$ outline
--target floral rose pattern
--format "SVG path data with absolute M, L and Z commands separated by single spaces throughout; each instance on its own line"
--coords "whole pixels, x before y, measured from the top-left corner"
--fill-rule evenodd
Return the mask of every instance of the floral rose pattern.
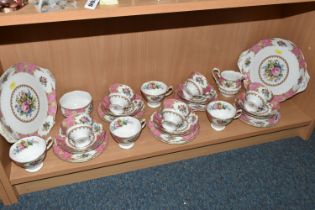
M 163 89 L 162 85 L 154 82 L 150 82 L 144 85 L 144 89 L 148 90 L 157 89 Z
M 37 143 L 38 143 L 38 142 L 32 139 L 28 140 L 23 140 L 19 143 L 16 146 L 13 150 L 13 154 L 16 155 L 18 154 L 25 149 L 26 149 L 31 146 Z
M 284 76 L 284 66 L 280 64 L 281 63 L 277 60 L 269 60 L 265 66 L 263 66 L 264 73 L 264 77 L 269 81 L 271 81 L 273 83 L 278 83 Z
M 126 119 L 119 119 L 116 121 L 115 122 L 112 126 L 111 128 L 112 130 L 113 131 L 128 124 L 130 122 Z
M 11 107 L 16 118 L 24 122 L 29 122 L 31 121 L 37 116 L 39 108 L 39 104 L 38 97 L 36 93 L 32 88 L 25 85 L 20 85 L 14 90 L 11 99 Z

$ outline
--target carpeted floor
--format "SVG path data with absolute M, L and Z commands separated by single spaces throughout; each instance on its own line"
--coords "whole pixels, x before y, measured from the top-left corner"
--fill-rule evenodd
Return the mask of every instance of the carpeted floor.
M 304 141 L 298 138 L 292 138 L 270 143 L 208 156 L 138 171 L 99 179 L 20 196 L 18 204 L 8 207 L 0 206 L 3 209 L 28 209 L 32 210 L 65 209 L 85 210 L 90 209 L 104 209 L 123 210 L 127 209 L 138 210 L 152 210 L 159 209 L 163 210 L 210 209 L 248 209 L 252 210 L 261 209 L 304 209 L 308 210 L 315 209 L 315 132 L 310 141 Z

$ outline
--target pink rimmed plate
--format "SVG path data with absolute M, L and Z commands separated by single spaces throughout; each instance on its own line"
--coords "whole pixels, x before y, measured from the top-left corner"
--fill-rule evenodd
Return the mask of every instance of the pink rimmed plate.
M 96 148 L 91 150 L 80 152 L 70 152 L 64 149 L 63 144 L 64 146 L 63 142 L 65 141 L 65 137 L 58 135 L 56 139 L 55 138 L 55 143 L 53 147 L 53 150 L 56 156 L 62 160 L 69 162 L 84 162 L 95 158 L 101 154 L 103 153 L 107 146 L 108 142 L 108 136 L 107 132 L 100 132 L 102 133 L 96 135 L 97 139 L 96 141 L 98 145 L 98 146 L 94 147 Z
M 148 123 L 148 127 L 155 138 L 165 143 L 170 144 L 183 144 L 188 143 L 194 140 L 195 138 L 199 133 L 199 124 L 197 119 L 196 122 L 192 127 L 190 132 L 184 135 L 175 135 L 167 133 L 161 129 L 160 125 L 157 124 L 155 118 L 159 118 L 159 117 L 155 115 L 158 115 L 158 112 L 154 112 L 151 116 L 149 121 Z
M 132 102 L 133 104 L 132 108 L 129 110 L 128 110 L 123 114 L 118 116 L 113 114 L 109 109 L 109 106 L 110 104 L 108 96 L 105 96 L 101 102 L 99 103 L 98 110 L 98 114 L 101 119 L 107 122 L 111 122 L 112 121 L 118 117 L 123 116 L 132 116 L 137 118 L 140 119 L 143 117 L 145 106 L 144 102 L 141 96 L 137 94 L 136 93 L 135 97 Z
M 7 69 L 2 75 L 0 79 L 0 123 L 2 124 L 2 128 L 14 138 L 7 139 L 11 144 L 21 138 L 29 136 L 47 136 L 51 129 L 55 123 L 55 116 L 57 109 L 55 85 L 55 78 L 48 69 L 39 67 L 33 64 L 23 63 L 19 63 Z
M 261 83 L 268 87 L 273 93 L 275 99 L 280 102 L 285 100 L 306 89 L 310 77 L 307 71 L 307 66 L 302 51 L 293 43 L 291 41 L 279 38 L 273 38 L 269 39 L 265 39 L 260 41 L 252 47 L 241 54 L 238 61 L 238 66 L 240 70 L 244 75 L 245 78 L 244 83 L 246 88 L 249 83 L 256 82 Z

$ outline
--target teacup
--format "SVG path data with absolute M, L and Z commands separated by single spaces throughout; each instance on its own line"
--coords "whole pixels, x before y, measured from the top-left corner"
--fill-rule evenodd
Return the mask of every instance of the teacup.
M 141 91 L 145 98 L 146 98 L 148 106 L 152 108 L 156 108 L 160 106 L 163 99 L 165 97 L 171 94 L 173 90 L 173 88 L 172 86 L 168 86 L 164 83 L 160 81 L 147 81 L 149 82 L 145 82 L 141 87 Z
M 118 83 L 114 83 L 116 84 L 111 85 L 109 89 L 110 94 L 113 93 L 117 93 L 122 95 L 126 97 L 131 101 L 133 100 L 135 95 L 132 89 L 132 88 L 127 85 Z
M 61 98 L 60 97 L 59 103 L 61 107 L 61 111 L 64 116 L 66 117 L 74 114 L 83 113 L 90 113 L 92 110 L 92 98 L 91 94 L 85 91 L 73 91 L 65 93 Z
M 82 114 L 74 114 L 69 116 L 62 120 L 61 125 L 61 135 L 66 136 L 67 132 L 69 128 L 74 126 L 77 125 L 92 125 L 93 123 L 93 121 L 90 115 L 84 113 Z
M 140 134 L 142 129 L 144 128 L 146 124 L 145 119 L 142 119 L 141 121 L 136 118 L 128 116 L 124 117 L 119 117 L 112 121 L 109 126 L 110 132 L 113 137 L 113 138 L 119 145 L 122 149 L 129 149 L 133 147 L 135 142 L 138 138 Z
M 204 93 L 204 89 L 206 89 L 207 88 L 209 84 L 207 78 L 202 74 L 198 72 L 194 72 L 193 74 L 192 72 L 191 79 L 194 80 L 202 89 Z
M 231 97 L 237 94 L 241 88 L 241 84 L 243 77 L 243 75 L 239 72 L 238 72 L 231 70 L 225 70 L 221 72 L 221 70 L 217 68 L 213 68 L 212 70 L 212 74 L 218 86 L 219 90 L 223 96 L 227 97 Z
M 175 109 L 165 108 L 161 111 L 162 117 L 162 119 L 161 124 L 165 131 L 170 132 L 174 132 L 183 125 L 185 121 L 185 117 L 181 114 L 175 111 L 173 110 Z
M 80 125 L 75 125 L 69 128 L 66 135 L 67 136 L 66 140 L 69 145 L 74 148 L 78 148 L 81 149 L 87 147 L 93 141 L 94 137 L 93 128 L 91 125 L 81 124 L 82 125 L 78 124 Z
M 190 78 L 185 81 L 183 88 L 183 95 L 186 99 L 190 100 L 196 97 L 201 97 L 203 94 L 203 90 L 202 88 L 197 82 Z
M 211 122 L 211 126 L 214 130 L 219 131 L 225 130 L 225 126 L 229 124 L 233 119 L 237 119 L 242 114 L 242 110 L 241 109 L 237 110 L 236 109 L 233 105 L 227 102 L 223 101 L 212 101 L 214 102 L 210 102 L 207 106 L 207 115 Z
M 176 99 L 170 98 L 172 99 L 165 99 L 163 102 L 163 106 L 162 110 L 165 109 L 171 109 L 175 112 L 179 114 L 185 118 L 190 114 L 190 109 L 188 105 L 184 102 Z
M 272 91 L 271 91 L 265 86 L 260 83 L 250 83 L 248 87 L 248 91 L 246 91 L 244 104 L 244 108 L 249 112 L 256 112 L 261 109 L 268 104 L 268 103 L 273 97 Z
M 127 108 L 132 105 L 131 100 L 129 98 L 122 94 L 118 93 L 110 93 L 109 98 L 110 103 L 109 108 L 109 109 L 112 113 L 116 115 L 120 115 L 124 113 Z
M 26 171 L 31 172 L 35 172 L 40 170 L 43 166 L 43 161 L 45 157 L 46 153 L 47 150 L 52 146 L 53 142 L 51 138 L 48 138 L 47 141 L 37 136 L 31 136 L 29 137 L 23 138 L 14 143 L 10 148 L 9 153 L 10 158 L 14 161 L 16 162 L 16 164 L 24 168 Z

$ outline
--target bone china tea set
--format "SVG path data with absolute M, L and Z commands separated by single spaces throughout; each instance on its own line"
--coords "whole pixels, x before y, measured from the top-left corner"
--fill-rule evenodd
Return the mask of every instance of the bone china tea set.
M 209 121 L 209 129 L 216 131 L 228 130 L 229 124 L 238 119 L 249 125 L 257 127 L 269 127 L 274 126 L 280 121 L 280 103 L 305 90 L 310 79 L 302 52 L 295 44 L 288 40 L 276 38 L 262 40 L 241 54 L 237 63 L 240 72 L 213 68 L 208 74 L 213 77 L 220 95 L 220 100 L 214 87 L 210 85 L 205 75 L 194 71 L 186 80 L 174 87 L 160 81 L 152 80 L 144 82 L 139 89 L 139 94 L 126 84 L 115 83 L 110 86 L 108 92 L 98 104 L 97 109 L 98 116 L 109 124 L 109 133 L 104 130 L 102 124 L 95 121 L 91 116 L 93 100 L 89 92 L 78 90 L 65 93 L 59 100 L 59 104 L 63 117 L 58 132 L 54 137 L 47 137 L 55 123 L 55 117 L 57 110 L 55 79 L 49 70 L 32 64 L 20 63 L 10 67 L 0 76 L 0 133 L 8 142 L 13 144 L 9 151 L 9 155 L 12 160 L 28 172 L 36 172 L 44 166 L 44 161 L 47 151 L 52 147 L 55 155 L 62 160 L 70 162 L 84 162 L 95 158 L 104 152 L 109 142 L 109 135 L 118 144 L 119 148 L 126 150 L 133 148 L 146 125 L 153 136 L 159 141 L 169 144 L 184 144 L 193 141 L 199 133 L 200 127 L 197 112 L 204 112 Z M 150 108 L 155 109 L 147 120 L 143 118 L 146 106 L 145 101 Z M 171 93 L 173 97 L 167 98 Z

